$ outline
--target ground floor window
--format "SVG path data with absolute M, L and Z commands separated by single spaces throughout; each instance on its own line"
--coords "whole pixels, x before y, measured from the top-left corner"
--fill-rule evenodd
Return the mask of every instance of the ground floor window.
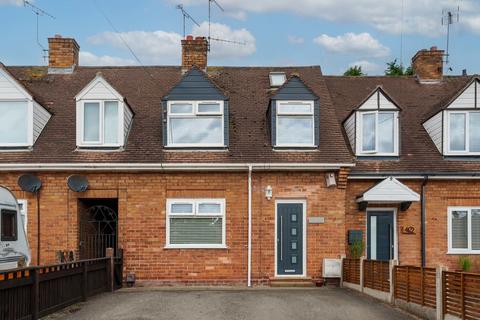
M 448 213 L 448 253 L 455 253 L 464 254 L 467 253 L 475 253 L 480 254 L 480 207 L 450 207 Z
M 225 199 L 167 199 L 166 232 L 166 246 L 172 248 L 225 248 Z
M 14 210 L 2 209 L 1 212 L 1 241 L 16 241 L 17 239 L 17 212 Z

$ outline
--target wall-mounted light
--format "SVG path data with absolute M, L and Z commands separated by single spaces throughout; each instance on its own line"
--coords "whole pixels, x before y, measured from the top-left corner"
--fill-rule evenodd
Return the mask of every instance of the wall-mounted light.
M 325 174 L 325 179 L 327 188 L 328 187 L 333 187 L 337 185 L 335 177 L 335 173 L 333 172 L 329 172 Z
M 267 200 L 271 200 L 271 199 L 273 195 L 272 187 L 269 184 L 265 189 L 265 198 L 266 196 Z

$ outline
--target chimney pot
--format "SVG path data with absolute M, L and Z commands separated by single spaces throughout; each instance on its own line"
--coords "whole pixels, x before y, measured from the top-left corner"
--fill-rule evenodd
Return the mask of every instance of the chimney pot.
M 80 48 L 77 42 L 72 38 L 64 38 L 60 35 L 56 34 L 53 38 L 48 38 L 49 48 L 49 73 L 72 73 L 74 69 L 79 63 L 79 50 Z
M 428 50 L 423 49 L 418 51 L 412 59 L 412 67 L 415 74 L 421 82 L 427 82 L 438 81 L 442 80 L 443 76 L 443 62 L 444 50 L 439 50 L 437 46 L 433 46 Z
M 205 37 L 196 37 L 194 40 L 193 36 L 187 36 L 186 39 L 181 41 L 182 47 L 182 69 L 184 72 L 190 69 L 194 66 L 197 66 L 199 69 L 206 70 L 207 64 L 208 42 Z

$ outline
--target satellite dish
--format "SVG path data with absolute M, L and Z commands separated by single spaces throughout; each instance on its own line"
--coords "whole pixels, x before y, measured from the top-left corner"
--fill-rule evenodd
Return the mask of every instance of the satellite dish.
M 34 193 L 38 191 L 42 186 L 42 184 L 39 178 L 33 175 L 29 174 L 24 174 L 18 178 L 18 184 L 22 190 L 27 192 Z
M 75 192 L 83 192 L 87 190 L 88 188 L 88 180 L 85 176 L 77 175 L 73 175 L 69 177 L 68 176 L 67 184 L 70 189 Z

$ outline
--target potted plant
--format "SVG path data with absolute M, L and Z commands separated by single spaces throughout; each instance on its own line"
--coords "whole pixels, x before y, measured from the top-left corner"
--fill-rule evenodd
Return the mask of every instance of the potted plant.
M 360 240 L 356 240 L 351 244 L 349 245 L 349 249 L 350 257 L 356 259 L 360 258 L 363 254 L 365 247 L 364 242 Z
M 467 256 L 461 256 L 458 261 L 458 264 L 460 268 L 460 271 L 464 272 L 468 272 L 470 271 L 472 267 L 472 263 L 471 259 Z

